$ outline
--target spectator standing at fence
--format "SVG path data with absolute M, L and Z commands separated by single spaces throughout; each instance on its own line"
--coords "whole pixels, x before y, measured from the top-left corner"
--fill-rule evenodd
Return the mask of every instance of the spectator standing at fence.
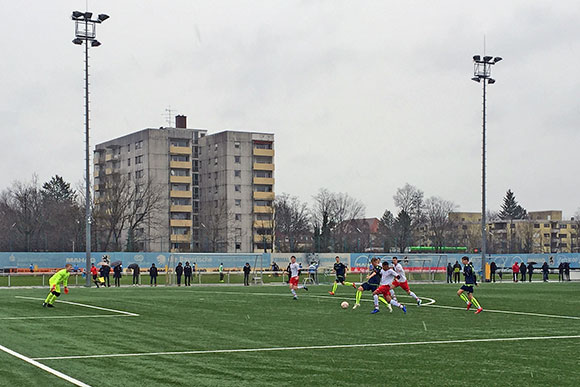
M 570 264 L 569 262 L 565 262 L 564 265 L 564 274 L 566 279 L 564 280 L 568 281 L 571 281 L 570 276 Z
M 461 270 L 461 266 L 458 261 L 456 261 L 453 267 L 454 277 L 454 282 L 457 283 L 460 281 Z
M 450 262 L 448 262 L 446 269 L 446 279 L 447 283 L 451 283 L 453 282 L 452 278 L 453 274 L 453 268 Z
M 150 286 L 153 286 L 154 283 L 155 287 L 157 286 L 157 282 L 158 270 L 153 262 L 149 270 L 150 280 Z
M 103 278 L 103 286 L 110 287 L 110 276 L 109 278 L 110 272 L 110 266 L 107 264 L 103 264 L 100 269 L 101 278 L 102 276 Z
M 490 265 L 490 269 L 491 279 L 495 284 L 496 281 L 496 276 L 497 266 L 495 262 L 493 260 Z
M 223 263 L 220 263 L 219 268 L 218 266 L 219 276 L 219 280 L 220 282 L 224 282 L 224 272 L 223 274 L 224 268 Z
M 133 273 L 132 278 L 132 282 L 133 286 L 139 286 L 139 282 L 140 268 L 138 264 L 134 263 L 129 266 L 132 267 Z
M 189 262 L 190 261 L 187 261 L 183 270 L 184 271 L 185 281 L 184 286 L 191 286 L 191 282 L 192 274 L 193 272 L 192 267 Z
M 95 268 L 94 263 L 91 264 L 90 272 L 92 276 L 94 282 L 97 288 L 99 288 L 99 283 L 97 279 L 98 277 L 98 271 L 96 267 Z
M 34 271 L 34 267 L 32 263 L 31 263 L 29 267 L 30 274 L 31 273 L 35 272 Z
M 549 267 L 547 262 L 544 262 L 542 266 L 543 281 L 546 282 L 548 282 L 549 271 Z
M 528 274 L 529 282 L 532 282 L 532 276 L 534 268 L 532 262 L 529 262 L 527 268 L 527 269 Z
M 310 278 L 314 284 L 318 284 L 317 275 L 318 263 L 317 265 L 316 261 L 312 261 L 308 269 Z
M 120 280 L 122 276 L 122 265 L 120 264 L 113 267 L 113 269 L 114 283 L 115 287 L 120 287 Z
M 518 263 L 516 261 L 512 266 L 513 282 L 518 282 L 519 270 L 520 267 Z
M 244 267 L 243 266 L 244 278 L 244 286 L 249 286 L 249 276 L 251 271 L 251 267 L 249 263 L 247 261 Z
M 522 260 L 520 267 L 521 281 L 524 282 L 526 281 L 527 268 L 525 263 Z
M 179 262 L 175 269 L 176 276 L 177 282 L 177 286 L 181 286 L 181 278 L 183 274 L 184 270 L 184 269 L 181 262 Z
M 564 280 L 564 263 L 562 262 L 561 261 L 558 267 L 558 280 L 559 282 Z

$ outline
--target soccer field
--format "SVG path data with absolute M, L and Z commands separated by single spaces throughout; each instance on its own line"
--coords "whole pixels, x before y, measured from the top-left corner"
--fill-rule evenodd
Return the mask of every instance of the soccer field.
M 381 303 L 381 312 L 371 316 L 372 298 L 365 291 L 361 308 L 342 310 L 339 303 L 346 300 L 353 304 L 355 290 L 345 286 L 339 287 L 335 296 L 329 296 L 329 286 L 312 286 L 309 292 L 299 290 L 300 299 L 294 302 L 286 286 L 133 287 L 98 289 L 72 288 L 68 295 L 62 295 L 53 309 L 40 307 L 48 289 L 0 289 L 0 362 L 2 386 L 65 386 L 77 381 L 78 385 L 103 386 L 211 386 L 238 385 L 259 386 L 282 385 L 324 386 L 335 385 L 451 385 L 455 386 L 492 385 L 580 385 L 580 283 L 537 283 L 483 284 L 476 288 L 476 296 L 484 308 L 484 313 L 475 316 L 456 295 L 457 285 L 435 284 L 411 284 L 413 290 L 430 305 L 418 307 L 398 289 L 399 300 L 409 303 L 407 315 L 396 309 L 391 314 Z

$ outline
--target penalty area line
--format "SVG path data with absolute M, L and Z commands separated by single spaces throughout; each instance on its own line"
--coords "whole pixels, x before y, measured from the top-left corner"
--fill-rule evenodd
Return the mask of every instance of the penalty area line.
M 127 315 L 116 314 L 114 315 L 82 315 L 74 316 L 76 315 L 56 316 L 45 316 L 23 317 L 4 317 L 0 318 L 0 320 L 21 320 L 44 319 L 66 319 L 89 318 L 107 318 L 116 317 L 114 318 L 123 317 L 134 317 Z
M 140 315 L 134 313 L 123 311 L 112 309 L 101 307 L 85 304 L 80 303 L 61 300 L 58 300 L 55 302 L 62 303 L 89 308 L 100 310 L 117 313 L 125 315 L 134 317 L 138 317 Z M 29 297 L 19 296 L 15 296 L 15 298 L 23 299 L 36 300 L 44 301 L 45 300 L 41 298 Z
M 523 337 L 496 338 L 451 340 L 426 341 L 410 342 L 380 343 L 358 344 L 331 345 L 309 346 L 287 347 L 274 347 L 256 348 L 234 349 L 210 350 L 184 351 L 161 352 L 139 353 L 111 354 L 50 357 L 43 357 L 35 358 L 32 360 L 59 360 L 80 359 L 103 358 L 131 357 L 150 356 L 182 355 L 203 354 L 237 353 L 250 352 L 284 351 L 301 350 L 342 349 L 372 347 L 386 347 L 439 344 L 457 344 L 487 342 L 502 342 L 519 341 L 542 340 L 575 339 L 580 339 L 580 335 L 570 335 L 566 336 Z
M 510 314 L 530 316 L 541 317 L 556 318 L 567 319 L 580 320 L 580 317 L 574 316 L 557 315 L 543 314 L 530 312 L 526 312 L 510 311 L 501 310 L 485 309 L 484 307 L 483 312 Z M 434 305 L 430 304 L 424 306 L 430 306 L 430 307 L 450 309 L 461 310 L 465 310 L 465 307 L 461 307 L 440 305 Z
M 0 350 L 1 350 L 28 363 L 49 373 L 57 377 L 65 380 L 77 386 L 86 387 L 91 387 L 91 386 L 83 382 L 69 376 L 61 372 L 47 366 L 37 361 L 12 350 L 1 345 L 0 346 Z

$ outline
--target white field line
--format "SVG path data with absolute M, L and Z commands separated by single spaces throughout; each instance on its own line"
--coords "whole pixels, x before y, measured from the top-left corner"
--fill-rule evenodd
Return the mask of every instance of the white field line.
M 78 380 L 47 366 L 36 361 L 10 349 L 0 345 L 0 350 L 1 350 L 28 363 L 41 369 L 57 377 L 65 380 L 77 386 L 86 387 L 92 387 L 84 382 Z
M 139 315 L 134 313 L 106 308 L 96 306 L 85 304 L 73 302 L 60 300 L 58 300 L 55 302 L 85 307 L 100 310 L 112 312 L 127 315 L 127 316 L 138 317 Z M 15 298 L 34 300 L 38 300 L 42 301 L 45 299 L 39 298 L 29 297 L 19 296 L 15 296 Z
M 89 318 L 96 318 L 129 317 L 133 317 L 133 316 L 118 314 L 113 315 L 82 315 L 74 316 L 76 315 L 56 316 L 47 316 L 25 317 L 6 317 L 0 318 L 0 320 L 22 320 L 45 319 L 66 319 Z
M 511 314 L 531 316 L 539 317 L 556 318 L 567 319 L 580 320 L 580 317 L 575 316 L 555 315 L 527 312 L 509 311 L 499 310 L 485 309 L 484 307 L 483 312 L 488 313 L 488 312 L 495 313 Z M 440 305 L 427 305 L 431 307 L 442 308 L 460 310 L 465 310 L 465 307 L 448 306 Z
M 523 337 L 471 339 L 407 342 L 383 343 L 355 344 L 333 345 L 308 346 L 288 347 L 275 347 L 213 350 L 181 351 L 140 353 L 111 354 L 93 355 L 64 356 L 58 357 L 47 357 L 35 358 L 32 360 L 57 360 L 80 359 L 107 358 L 128 357 L 155 356 L 178 355 L 207 354 L 232 353 L 257 352 L 303 350 L 338 349 L 353 348 L 376 347 L 389 347 L 402 346 L 425 345 L 450 344 L 459 344 L 485 342 L 510 342 L 514 341 L 547 340 L 580 339 L 580 335 L 570 335 L 566 336 Z

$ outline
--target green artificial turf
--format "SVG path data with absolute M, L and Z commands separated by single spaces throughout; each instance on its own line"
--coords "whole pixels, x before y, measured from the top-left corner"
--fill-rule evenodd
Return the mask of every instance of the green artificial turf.
M 335 296 L 328 295 L 329 286 L 312 286 L 309 292 L 298 290 L 300 299 L 294 302 L 286 286 L 254 286 L 130 287 L 99 289 L 73 288 L 61 300 L 138 314 L 134 316 L 57 302 L 55 308 L 41 308 L 42 301 L 19 297 L 44 298 L 48 289 L 0 289 L 0 344 L 29 358 L 94 355 L 157 353 L 144 356 L 132 356 L 43 360 L 39 362 L 92 386 L 276 386 L 447 385 L 451 386 L 496 385 L 580 385 L 579 338 L 479 342 L 431 343 L 435 341 L 580 335 L 580 283 L 505 283 L 479 285 L 475 294 L 485 311 L 477 316 L 464 310 L 465 305 L 456 295 L 457 285 L 435 284 L 410 284 L 419 296 L 436 300 L 435 306 L 418 307 L 398 289 L 399 299 L 408 304 L 408 314 L 396 309 L 391 314 L 382 305 L 380 314 L 372 315 L 371 295 L 364 293 L 361 307 L 356 310 L 339 308 L 342 301 L 354 302 L 354 288 L 339 286 Z M 69 383 L 0 350 L 0 363 L 3 369 L 0 385 L 13 386 L 40 385 L 63 386 Z M 281 348 L 273 351 L 221 352 L 185 354 L 163 354 L 158 352 L 206 351 Z M 315 348 L 336 345 L 361 345 L 381 343 L 405 343 L 397 346 L 364 346 L 341 348 Z M 553 316 L 571 316 L 579 319 L 559 318 Z M 294 350 L 288 347 L 315 347 Z M 428 342 L 419 346 L 409 343 Z

